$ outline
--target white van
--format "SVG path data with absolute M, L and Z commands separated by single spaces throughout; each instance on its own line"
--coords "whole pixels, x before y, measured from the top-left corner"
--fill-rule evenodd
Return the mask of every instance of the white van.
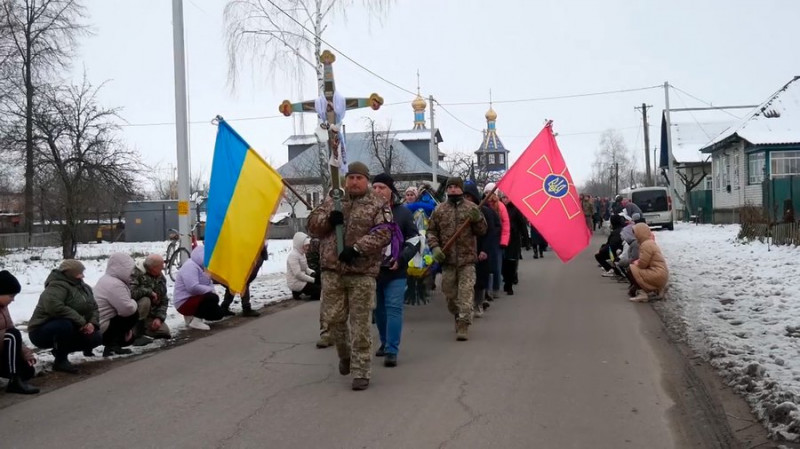
M 630 200 L 634 203 L 641 209 L 648 226 L 660 226 L 669 230 L 674 230 L 672 198 L 669 194 L 668 188 L 664 187 L 643 187 L 632 190 L 629 195 Z

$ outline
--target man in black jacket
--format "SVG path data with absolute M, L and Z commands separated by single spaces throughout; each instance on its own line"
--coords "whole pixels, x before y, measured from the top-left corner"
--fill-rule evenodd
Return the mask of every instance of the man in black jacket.
M 621 216 L 615 214 L 610 217 L 611 232 L 606 243 L 602 245 L 595 257 L 597 261 L 603 269 L 603 276 L 608 277 L 612 277 L 615 275 L 624 276 L 620 270 L 615 266 L 609 263 L 609 259 L 613 261 L 616 259 L 623 248 L 623 240 L 621 236 L 621 230 L 625 227 L 626 223 L 625 219 Z
M 420 238 L 410 210 L 398 201 L 400 197 L 393 180 L 388 174 L 382 173 L 374 177 L 372 183 L 373 189 L 378 196 L 384 198 L 391 207 L 394 223 L 401 229 L 403 242 L 399 254 L 391 254 L 391 243 L 384 256 L 377 282 L 375 321 L 378 327 L 381 345 L 375 356 L 385 356 L 384 365 L 388 367 L 396 367 L 403 322 L 403 312 L 408 263 L 420 249 Z

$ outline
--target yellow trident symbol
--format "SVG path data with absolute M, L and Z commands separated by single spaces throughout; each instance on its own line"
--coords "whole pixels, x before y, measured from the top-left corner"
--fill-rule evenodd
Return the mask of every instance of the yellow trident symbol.
M 562 192 L 567 188 L 567 184 L 563 180 L 562 178 L 556 178 L 549 181 L 547 185 L 547 190 L 552 196 L 559 197 L 561 192 Z

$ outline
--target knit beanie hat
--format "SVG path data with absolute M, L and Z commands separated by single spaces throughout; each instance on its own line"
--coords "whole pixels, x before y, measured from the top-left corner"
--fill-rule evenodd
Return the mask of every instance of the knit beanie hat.
M 488 194 L 494 190 L 495 190 L 494 194 L 495 192 L 499 196 L 501 192 L 500 191 L 495 189 L 496 185 L 496 183 L 492 182 L 489 183 L 488 182 L 484 188 L 484 194 Z
M 61 262 L 58 268 L 58 270 L 66 274 L 66 275 L 74 277 L 81 274 L 85 271 L 85 267 L 80 261 L 72 259 L 66 259 Z
M 0 273 L 0 295 L 15 295 L 21 292 L 21 286 L 18 280 L 10 272 L 6 270 L 2 270 Z
M 412 192 L 416 196 L 418 196 L 419 193 L 417 187 L 415 186 L 408 186 L 410 187 L 406 188 L 405 193 Z
M 463 190 L 464 186 L 464 185 L 463 181 L 461 177 L 451 177 L 447 179 L 446 187 L 453 185 L 457 186 Z
M 399 194 L 395 186 L 393 178 L 389 175 L 384 173 L 379 173 L 373 177 L 372 183 L 380 183 L 384 184 L 390 188 L 392 192 L 399 195 Z
M 352 163 L 348 164 L 348 170 L 346 175 L 358 174 L 369 178 L 369 169 L 364 163 L 356 161 Z

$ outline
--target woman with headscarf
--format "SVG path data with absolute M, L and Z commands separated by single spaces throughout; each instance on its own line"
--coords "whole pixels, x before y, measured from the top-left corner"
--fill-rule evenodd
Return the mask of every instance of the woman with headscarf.
M 79 261 L 72 259 L 63 260 L 58 268 L 52 271 L 45 282 L 45 288 L 40 297 L 28 325 L 29 337 L 34 345 L 42 349 L 51 348 L 54 357 L 53 370 L 76 374 L 79 370 L 69 362 L 68 356 L 71 352 L 82 351 L 87 355 L 91 355 L 91 351 L 102 344 L 98 306 L 91 288 L 84 281 L 85 266 Z

